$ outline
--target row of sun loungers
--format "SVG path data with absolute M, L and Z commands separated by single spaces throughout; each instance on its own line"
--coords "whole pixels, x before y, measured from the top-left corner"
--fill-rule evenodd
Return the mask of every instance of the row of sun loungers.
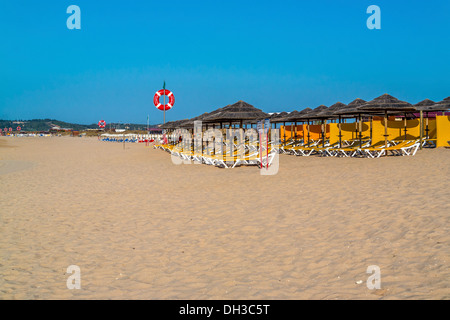
M 414 156 L 420 146 L 419 140 L 408 140 L 396 142 L 391 142 L 386 146 L 382 143 L 371 145 L 369 140 L 364 141 L 361 145 L 359 140 L 355 141 L 346 141 L 341 146 L 337 143 L 332 145 L 314 142 L 308 146 L 309 145 L 291 143 L 287 145 L 282 146 L 278 149 L 279 153 L 291 154 L 298 156 L 309 156 L 314 155 L 338 157 L 355 157 L 378 158 L 385 155 L 406 156 Z
M 155 144 L 154 147 L 165 151 L 171 153 L 171 155 L 179 157 L 183 161 L 191 162 L 192 161 L 199 163 L 226 168 L 233 168 L 237 166 L 248 165 L 264 167 L 271 165 L 276 153 L 276 149 L 269 145 L 269 153 L 265 147 L 262 147 L 263 151 L 261 156 L 259 152 L 259 148 L 257 144 L 245 145 L 245 149 L 244 152 L 238 152 L 238 146 L 235 146 L 235 150 L 233 154 L 219 153 L 214 153 L 210 150 L 196 151 L 193 147 L 191 150 L 187 150 L 180 145 L 164 144 Z M 223 150 L 226 150 L 226 144 L 224 144 Z
M 370 140 L 358 141 L 360 140 L 345 141 L 340 145 L 337 143 L 331 145 L 318 140 L 316 141 L 310 141 L 309 145 L 293 141 L 283 145 L 275 145 L 269 144 L 268 151 L 265 145 L 261 146 L 262 152 L 261 156 L 260 149 L 259 143 L 245 144 L 245 149 L 238 152 L 238 146 L 235 145 L 233 154 L 226 154 L 224 150 L 228 150 L 227 145 L 223 144 L 222 152 L 216 153 L 209 149 L 203 147 L 199 152 L 196 148 L 185 149 L 181 144 L 155 144 L 154 148 L 162 149 L 174 156 L 178 157 L 183 161 L 188 162 L 193 161 L 199 163 L 226 168 L 233 168 L 237 166 L 248 165 L 253 165 L 263 167 L 271 165 L 274 159 L 276 153 L 281 153 L 299 156 L 309 156 L 314 155 L 332 157 L 345 157 L 378 158 L 389 155 L 396 156 L 414 156 L 421 145 L 418 140 L 390 141 L 386 147 L 383 141 L 372 145 Z
M 121 138 L 105 137 L 107 138 L 102 138 L 101 141 L 114 142 L 124 142 L 137 143 L 138 141 L 138 139 L 134 138 Z

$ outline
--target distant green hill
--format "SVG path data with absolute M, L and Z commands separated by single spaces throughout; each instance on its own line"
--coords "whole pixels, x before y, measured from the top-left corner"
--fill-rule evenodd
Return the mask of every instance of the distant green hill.
M 53 127 L 57 126 L 61 128 L 71 129 L 73 130 L 80 131 L 88 129 L 97 129 L 99 125 L 95 124 L 86 125 L 70 123 L 53 119 L 43 119 L 21 120 L 0 120 L 0 127 L 3 131 L 4 128 L 12 128 L 15 132 L 18 126 L 20 126 L 22 131 L 49 131 Z M 130 130 L 144 130 L 148 126 L 144 124 L 120 124 L 110 123 L 112 124 L 107 124 L 107 128 L 119 128 L 123 129 L 128 126 Z M 154 127 L 157 125 L 150 125 L 150 127 Z

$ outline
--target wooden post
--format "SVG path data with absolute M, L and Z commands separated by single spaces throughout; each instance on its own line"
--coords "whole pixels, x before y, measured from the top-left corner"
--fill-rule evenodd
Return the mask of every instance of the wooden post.
M 325 143 L 326 131 L 326 120 L 322 120 L 322 144 L 323 148 L 325 147 Z
M 421 151 L 422 150 L 423 134 L 423 110 L 420 110 L 420 143 L 419 147 Z
M 305 125 L 304 127 L 304 121 L 302 121 L 302 136 L 303 140 L 302 138 L 303 142 L 302 140 L 303 146 L 305 143 L 305 136 L 304 129 Z
M 293 140 L 293 135 L 294 127 L 293 129 L 293 124 L 291 121 L 291 140 Z
M 295 136 L 294 140 L 297 141 L 297 121 L 295 121 L 294 125 L 295 123 Z
M 339 131 L 339 148 L 341 148 L 342 144 L 342 139 L 341 124 L 341 115 L 339 115 L 338 125 Z
M 307 138 L 308 136 L 308 143 L 307 145 L 309 148 L 310 144 L 310 129 L 309 124 L 309 120 L 308 118 L 307 125 L 307 129 L 308 133 Z
M 385 147 L 387 147 L 388 129 L 387 131 L 388 121 L 388 117 L 387 110 L 385 110 L 385 116 L 384 120 L 385 128 Z M 387 152 L 386 155 L 387 157 Z
M 404 114 L 404 140 L 408 139 L 407 138 L 407 126 L 406 111 Z
M 372 144 L 373 136 L 373 118 L 371 115 L 370 120 L 370 144 Z
M 360 145 L 360 149 L 362 146 L 362 118 L 360 113 L 359 116 L 359 135 Z

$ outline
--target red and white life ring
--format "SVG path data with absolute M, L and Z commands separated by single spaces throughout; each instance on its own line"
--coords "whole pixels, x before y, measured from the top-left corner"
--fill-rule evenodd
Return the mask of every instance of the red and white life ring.
M 17 131 L 21 131 L 21 127 L 19 126 L 15 129 L 17 129 Z
M 100 120 L 98 123 L 98 126 L 101 128 L 105 128 L 106 126 L 106 122 L 104 120 Z
M 160 89 L 162 90 L 157 91 L 154 96 L 154 101 L 153 101 L 156 108 L 162 111 L 166 111 L 171 109 L 173 107 L 175 100 L 173 93 L 171 91 L 164 89 Z M 168 96 L 169 100 L 169 102 L 168 103 L 164 105 L 160 103 L 159 98 L 163 95 L 164 95 Z

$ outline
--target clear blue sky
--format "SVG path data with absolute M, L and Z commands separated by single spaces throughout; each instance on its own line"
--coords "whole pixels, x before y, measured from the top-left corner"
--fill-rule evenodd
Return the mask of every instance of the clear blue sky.
M 59 120 L 87 124 L 99 121 L 146 123 L 148 113 L 151 123 L 162 123 L 162 112 L 155 108 L 152 101 L 155 91 L 161 89 L 164 80 L 177 99 L 174 108 L 166 113 L 166 120 L 190 118 L 240 100 L 244 100 L 267 112 L 299 110 L 324 104 L 328 106 L 338 101 L 348 103 L 357 97 L 370 100 L 386 92 L 412 103 L 428 98 L 438 101 L 450 95 L 450 0 L 413 1 L 347 0 L 287 1 L 243 0 L 121 1 L 63 0 L 45 1 L 4 0 L 0 2 L 0 119 L 54 118 Z M 67 7 L 73 4 L 81 8 L 81 30 L 70 30 L 66 27 Z M 369 30 L 366 26 L 368 5 L 378 5 L 381 10 L 381 30 Z

